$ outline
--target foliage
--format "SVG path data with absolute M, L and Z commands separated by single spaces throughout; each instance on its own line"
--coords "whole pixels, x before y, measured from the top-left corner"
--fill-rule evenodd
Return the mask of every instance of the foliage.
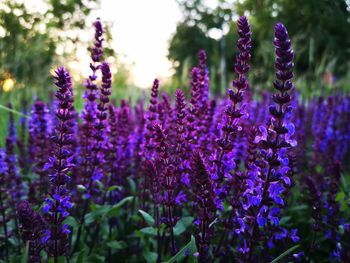
M 300 76 L 306 77 L 305 81 L 309 83 L 313 83 L 320 79 L 322 80 L 326 72 L 332 73 L 338 82 L 349 70 L 349 66 L 350 52 L 349 48 L 350 40 L 350 13 L 347 7 L 346 1 L 330 1 L 326 0 L 320 1 L 288 1 L 284 0 L 278 1 L 253 1 L 247 0 L 237 5 L 238 13 L 248 12 L 252 22 L 252 27 L 257 33 L 254 43 L 257 47 L 255 51 L 254 61 L 257 65 L 261 64 L 260 68 L 273 69 L 269 63 L 273 56 L 273 52 L 268 52 L 267 47 L 270 43 L 271 32 L 267 29 L 278 21 L 283 22 L 288 28 L 295 45 L 295 49 L 298 55 L 296 58 L 296 73 Z M 258 79 L 264 80 L 265 71 L 260 73 L 256 73 Z M 327 35 L 327 41 L 324 40 Z
M 320 1 L 314 0 L 305 2 L 300 0 L 258 1 L 253 0 L 235 1 L 218 1 L 217 6 L 213 9 L 206 6 L 205 1 L 200 0 L 178 1 L 184 15 L 184 19 L 170 41 L 169 58 L 179 66 L 175 78 L 179 78 L 185 59 L 194 53 L 190 50 L 185 49 L 190 46 L 197 46 L 195 37 L 178 42 L 183 27 L 199 28 L 207 41 L 212 41 L 212 45 L 202 47 L 211 52 L 209 59 L 210 65 L 220 65 L 220 57 L 225 56 L 227 65 L 232 59 L 233 51 L 230 47 L 231 39 L 237 39 L 234 30 L 222 31 L 223 25 L 227 24 L 231 29 L 230 17 L 237 15 L 248 15 L 252 23 L 252 29 L 256 32 L 253 36 L 254 48 L 252 52 L 254 67 L 251 78 L 254 85 L 258 86 L 270 83 L 274 77 L 271 73 L 274 66 L 270 63 L 273 58 L 273 52 L 270 48 L 272 33 L 269 29 L 276 23 L 280 21 L 287 26 L 297 54 L 295 61 L 296 66 L 295 71 L 298 76 L 304 80 L 300 82 L 300 92 L 303 97 L 309 97 L 313 95 L 319 95 L 319 87 L 323 86 L 324 93 L 328 92 L 335 87 L 342 90 L 346 89 L 346 77 L 349 70 L 350 15 L 348 2 L 342 0 L 332 1 L 324 0 Z M 212 29 L 219 29 L 225 37 L 214 40 L 209 36 Z M 229 73 L 222 71 L 218 67 L 215 74 L 222 74 L 231 77 Z M 220 85 L 221 79 L 217 77 L 216 86 Z M 227 51 L 223 48 L 221 42 L 226 44 Z M 332 78 L 324 81 L 325 77 Z M 196 65 L 191 61 L 191 66 Z
M 0 26 L 5 35 L 1 36 L 0 73 L 1 80 L 11 78 L 15 79 L 19 87 L 30 86 L 41 87 L 48 83 L 50 67 L 55 59 L 56 49 L 63 41 L 68 41 L 70 36 L 61 33 L 69 28 L 71 30 L 84 28 L 85 24 L 81 16 L 87 16 L 90 12 L 92 8 L 92 4 L 96 2 L 95 0 L 83 1 L 66 1 L 66 2 L 51 0 L 43 4 L 43 6 L 47 5 L 44 12 L 28 10 L 28 7 L 23 3 L 7 0 L 1 4 Z M 40 97 L 40 91 L 35 95 Z M 69 39 L 72 41 L 78 41 L 75 39 Z

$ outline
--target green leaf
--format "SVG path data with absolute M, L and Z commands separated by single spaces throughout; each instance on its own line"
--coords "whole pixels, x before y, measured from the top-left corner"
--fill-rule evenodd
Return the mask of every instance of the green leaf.
M 136 193 L 136 186 L 135 181 L 130 178 L 127 178 L 131 192 L 132 193 Z
M 95 254 L 91 254 L 93 255 L 89 256 L 87 262 L 96 263 L 104 263 L 105 261 L 105 257 L 100 255 Z
M 299 245 L 295 245 L 284 252 L 272 261 L 271 262 L 271 263 L 275 263 L 277 262 L 286 256 L 291 253 L 295 250 L 301 246 Z
M 338 201 L 343 201 L 343 200 L 345 197 L 345 193 L 343 192 L 339 192 L 336 196 L 335 201 L 340 202 Z
M 85 259 L 85 251 L 84 249 L 80 251 L 78 256 L 75 262 L 76 263 L 83 263 L 85 262 L 84 257 Z
M 289 208 L 289 211 L 297 211 L 304 210 L 308 209 L 308 206 L 304 204 L 300 204 L 302 205 L 297 205 Z
M 64 224 L 68 224 L 70 226 L 74 228 L 76 228 L 80 225 L 79 224 L 74 217 L 70 216 L 66 218 L 63 222 Z
M 107 191 L 109 192 L 113 191 L 117 189 L 121 189 L 121 187 L 117 185 L 112 185 L 114 186 L 110 186 Z
M 26 263 L 28 262 L 29 252 L 29 241 L 27 241 L 26 244 L 25 250 L 23 254 L 21 259 L 21 263 Z
M 149 226 L 153 226 L 155 224 L 155 220 L 151 215 L 144 211 L 140 209 L 139 212 L 142 216 Z
M 158 257 L 157 253 L 149 251 L 145 251 L 144 250 L 143 255 L 145 259 L 148 263 L 153 263 L 157 261 L 157 257 Z
M 135 198 L 132 196 L 128 196 L 130 197 L 126 197 L 116 204 L 112 206 L 112 208 L 107 212 L 106 216 L 117 216 L 121 207 L 128 202 L 132 201 Z
M 61 256 L 59 257 L 58 258 L 58 263 L 65 263 L 65 257 Z M 55 261 L 54 257 L 50 257 L 48 261 L 50 263 L 54 263 Z
M 18 115 L 22 117 L 29 118 L 31 117 L 28 115 L 26 115 L 21 112 L 15 110 L 3 105 L 0 105 L 0 109 L 3 109 L 9 112 L 11 112 Z
M 146 228 L 142 228 L 140 231 L 145 234 L 148 235 L 156 236 L 157 234 L 157 229 L 153 227 L 144 227 Z
M 283 216 L 280 220 L 280 225 L 285 225 L 286 223 L 290 221 L 291 217 L 292 216 Z
M 169 260 L 165 263 L 169 263 L 182 262 L 182 260 L 186 257 L 186 253 L 188 250 L 188 254 L 191 256 L 196 252 L 197 248 L 196 249 L 195 239 L 193 235 L 192 234 L 190 242 L 183 247 L 180 251 Z
M 114 240 L 114 241 L 107 242 L 107 246 L 113 249 L 123 249 L 127 247 L 127 246 L 126 242 L 122 241 L 118 241 Z
M 320 164 L 317 164 L 315 168 L 316 172 L 319 173 L 323 173 L 324 169 L 323 168 Z
M 187 216 L 189 217 L 184 217 L 180 219 L 177 223 L 174 228 L 174 235 L 180 235 L 191 225 L 193 221 L 193 217 Z
M 88 225 L 94 222 L 98 219 L 102 218 L 109 210 L 110 212 L 111 206 L 109 205 L 99 206 L 95 205 L 97 206 L 92 207 L 92 211 L 89 213 L 85 215 L 85 223 Z
M 85 216 L 85 221 L 87 225 L 90 224 L 98 219 L 103 219 L 103 217 L 108 216 L 106 217 L 113 216 L 117 216 L 120 209 L 125 203 L 130 202 L 135 197 L 131 196 L 130 196 L 123 199 L 119 202 L 113 206 L 109 205 L 102 205 L 104 206 L 96 205 L 92 205 L 91 208 L 92 211 Z

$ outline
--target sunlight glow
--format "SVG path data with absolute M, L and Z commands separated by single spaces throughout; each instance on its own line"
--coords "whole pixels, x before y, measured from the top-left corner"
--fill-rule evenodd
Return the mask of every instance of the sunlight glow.
M 137 0 L 120 1 L 110 0 L 101 0 L 101 8 L 96 15 L 101 17 L 102 21 L 108 21 L 112 22 L 113 46 L 117 53 L 125 54 L 127 64 L 133 64 L 131 70 L 135 84 L 142 88 L 150 87 L 154 78 L 166 79 L 172 75 L 172 66 L 167 57 L 168 42 L 171 36 L 175 31 L 177 22 L 181 19 L 181 12 L 175 0 L 151 0 L 147 1 Z
M 2 88 L 4 92 L 8 92 L 12 90 L 14 88 L 15 80 L 14 80 L 10 78 L 6 79 L 3 82 Z
M 87 29 L 92 27 L 92 22 L 98 17 L 110 26 L 113 40 L 112 46 L 118 55 L 120 62 L 124 63 L 130 68 L 131 74 L 130 79 L 138 86 L 142 88 L 150 87 L 154 78 L 167 79 L 174 73 L 170 62 L 167 58 L 168 51 L 168 43 L 172 35 L 176 29 L 176 24 L 181 20 L 182 15 L 178 5 L 175 0 L 130 0 L 126 1 L 116 0 L 101 0 L 99 10 L 93 10 L 90 16 L 86 20 L 86 30 L 79 33 L 79 37 L 84 41 L 90 42 L 92 37 L 91 32 Z M 69 67 L 76 80 L 82 77 L 86 78 L 90 72 L 89 65 L 90 61 L 89 54 L 84 47 L 83 49 L 78 49 L 76 56 L 78 65 L 75 63 L 73 68 Z M 18 2 L 23 2 L 32 10 L 42 12 L 48 8 L 44 0 L 15 0 Z M 60 55 L 67 50 L 67 46 L 59 46 L 57 52 Z

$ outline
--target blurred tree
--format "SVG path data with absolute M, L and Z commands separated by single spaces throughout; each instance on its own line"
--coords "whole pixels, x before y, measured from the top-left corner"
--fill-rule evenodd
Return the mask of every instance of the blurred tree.
M 185 66 L 186 60 L 189 60 L 191 65 L 196 65 L 197 61 L 197 54 L 200 49 L 211 50 L 217 45 L 216 41 L 212 39 L 207 37 L 203 31 L 196 25 L 190 26 L 186 22 L 182 22 L 177 25 L 176 34 L 172 37 L 171 42 L 169 48 L 169 58 L 174 61 L 174 65 L 176 72 L 179 76 L 183 74 L 183 69 L 187 68 Z
M 253 62 L 254 68 L 266 69 L 272 69 L 273 65 L 271 61 L 273 54 L 272 44 L 273 32 L 272 28 L 276 22 L 280 21 L 286 25 L 292 39 L 295 52 L 296 74 L 306 77 L 309 81 L 314 81 L 321 78 L 324 73 L 329 71 L 341 78 L 349 70 L 350 52 L 350 12 L 349 1 L 341 0 L 277 0 L 273 1 L 267 0 L 247 0 L 237 2 L 236 6 L 239 14 L 248 14 L 252 25 L 254 44 L 254 53 Z M 266 80 L 266 70 L 259 70 L 256 75 L 258 80 Z
M 206 6 L 204 0 L 177 0 L 184 15 L 184 19 L 177 26 L 176 32 L 172 37 L 170 41 L 168 57 L 173 63 L 176 70 L 175 79 L 175 83 L 181 87 L 189 83 L 183 79 L 184 74 L 188 75 L 190 69 L 198 63 L 197 56 L 199 50 L 204 49 L 208 54 L 208 65 L 211 70 L 212 85 L 216 94 L 220 92 L 220 80 L 222 75 L 226 75 L 226 62 L 227 58 L 224 55 L 228 47 L 233 53 L 232 48 L 226 46 L 226 35 L 229 30 L 232 18 L 232 5 L 225 1 L 219 0 L 216 8 L 210 8 Z M 223 59 L 225 63 L 221 63 Z
M 206 0 L 177 0 L 184 14 L 184 20 L 178 25 L 177 30 L 170 41 L 169 58 L 174 64 L 177 71 L 175 76 L 176 80 L 183 74 L 182 70 L 186 60 L 191 57 L 191 67 L 196 64 L 193 58 L 196 50 L 203 47 L 208 53 L 210 66 L 220 65 L 221 57 L 225 56 L 227 65 L 232 65 L 235 54 L 235 44 L 237 37 L 235 22 L 237 15 L 247 15 L 251 23 L 253 32 L 253 69 L 250 76 L 251 81 L 258 86 L 267 84 L 271 87 L 271 81 L 274 77 L 273 62 L 274 51 L 272 42 L 274 24 L 279 21 L 283 22 L 287 27 L 293 42 L 295 53 L 296 73 L 304 84 L 304 92 L 310 92 L 313 86 L 324 85 L 323 74 L 330 72 L 340 79 L 349 71 L 350 51 L 350 0 L 344 0 L 254 0 L 232 1 L 219 0 L 215 9 L 205 6 Z M 221 37 L 211 38 L 214 30 L 221 31 Z M 216 72 L 227 77 L 226 72 L 220 72 L 220 68 L 216 66 Z M 229 30 L 223 30 L 225 25 L 229 25 Z M 187 34 L 183 33 L 184 29 L 188 30 Z M 220 79 L 216 77 L 216 82 Z
M 88 16 L 92 9 L 96 7 L 98 0 L 68 0 L 64 1 L 58 0 L 46 0 L 42 1 L 42 6 L 44 10 L 37 11 L 29 10 L 27 6 L 23 3 L 11 0 L 0 0 L 0 84 L 3 84 L 6 79 L 14 79 L 16 84 L 16 88 L 26 87 L 38 89 L 34 94 L 41 96 L 46 96 L 45 87 L 49 78 L 49 74 L 50 68 L 55 59 L 57 47 L 63 43 L 75 43 L 79 41 L 78 35 L 73 33 L 86 26 L 84 18 Z M 30 89 L 22 89 L 21 92 L 16 93 L 17 101 L 19 93 L 26 93 Z

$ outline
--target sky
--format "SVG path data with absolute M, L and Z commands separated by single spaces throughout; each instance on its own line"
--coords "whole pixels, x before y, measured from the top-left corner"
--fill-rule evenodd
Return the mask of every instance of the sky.
M 167 58 L 169 41 L 176 28 L 177 23 L 182 19 L 182 14 L 178 5 L 175 0 L 100 0 L 100 5 L 98 9 L 93 11 L 86 20 L 86 24 L 92 26 L 92 22 L 99 16 L 102 22 L 107 22 L 110 26 L 113 40 L 112 47 L 116 52 L 121 62 L 128 65 L 131 73 L 131 79 L 138 87 L 145 88 L 150 87 L 154 79 L 157 78 L 165 80 L 170 77 L 173 73 L 171 62 Z M 68 67 L 72 70 L 73 75 L 81 76 L 86 78 L 90 72 L 89 65 L 90 60 L 89 55 L 86 49 L 78 49 L 77 60 L 69 62 Z M 16 1 L 25 3 L 30 9 L 39 11 L 45 10 L 46 6 L 43 0 L 16 0 Z M 92 32 L 85 30 L 80 34 L 83 40 L 91 43 Z M 215 7 L 219 1 L 215 0 L 205 0 L 206 4 L 211 7 Z
M 104 21 L 112 22 L 113 47 L 118 54 L 122 54 L 128 64 L 134 63 L 131 69 L 133 77 L 134 83 L 141 88 L 145 88 L 150 86 L 155 77 L 163 79 L 170 77 L 172 73 L 171 63 L 167 58 L 168 43 L 171 36 L 175 31 L 177 22 L 180 21 L 182 16 L 179 8 L 175 0 L 101 0 L 101 4 L 100 9 L 93 13 Z
M 166 79 L 170 77 L 173 73 L 171 62 L 167 58 L 169 41 L 176 28 L 177 23 L 182 19 L 182 14 L 178 5 L 175 0 L 101 0 L 100 10 L 92 13 L 98 17 L 101 17 L 102 21 L 107 21 L 112 23 L 113 47 L 117 53 L 125 55 L 127 64 L 133 63 L 131 70 L 134 82 L 138 87 L 145 88 L 150 87 L 155 78 Z M 218 0 L 206 0 L 205 3 L 209 6 L 214 8 L 217 4 Z

